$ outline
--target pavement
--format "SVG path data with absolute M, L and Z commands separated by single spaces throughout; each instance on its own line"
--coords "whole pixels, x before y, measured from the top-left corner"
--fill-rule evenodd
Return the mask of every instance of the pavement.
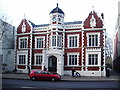
M 120 74 L 119 74 L 115 72 L 111 72 L 111 74 L 109 78 L 107 77 L 93 76 L 84 76 L 78 77 L 66 76 L 62 76 L 61 79 L 63 81 L 120 81 L 120 77 L 119 76 Z M 6 73 L 2 74 L 2 79 L 12 79 L 25 80 L 30 80 L 29 76 L 27 75 L 29 74 L 12 73 Z

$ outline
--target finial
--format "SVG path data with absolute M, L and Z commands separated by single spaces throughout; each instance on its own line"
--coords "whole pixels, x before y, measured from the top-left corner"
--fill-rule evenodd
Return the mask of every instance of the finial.
M 57 2 L 57 6 L 58 8 L 58 4 Z
M 102 12 L 101 16 L 103 20 L 104 18 L 104 14 Z
M 24 13 L 24 18 L 25 20 L 26 16 Z
M 92 6 L 92 14 L 94 10 L 94 6 Z

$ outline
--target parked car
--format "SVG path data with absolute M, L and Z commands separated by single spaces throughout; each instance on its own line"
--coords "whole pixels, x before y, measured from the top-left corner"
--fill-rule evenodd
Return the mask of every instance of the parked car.
M 61 76 L 56 74 L 54 74 L 48 71 L 42 70 L 33 70 L 29 75 L 30 79 L 34 81 L 35 80 L 50 80 L 54 81 L 61 80 Z

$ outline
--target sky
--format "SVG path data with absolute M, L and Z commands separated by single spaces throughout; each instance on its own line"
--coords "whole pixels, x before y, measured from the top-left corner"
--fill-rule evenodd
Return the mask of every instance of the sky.
M 104 20 L 106 31 L 107 32 L 109 36 L 113 36 L 118 15 L 118 1 L 120 1 L 120 0 L 0 0 L 0 17 L 4 16 L 5 17 L 7 22 L 13 25 L 17 28 L 21 21 L 24 17 L 25 15 L 26 19 L 27 19 L 31 21 L 37 25 L 42 24 L 48 24 L 50 23 L 50 19 L 49 14 L 57 5 L 58 2 L 58 8 L 62 9 L 65 14 L 64 22 L 79 21 L 84 21 L 88 16 L 89 14 L 93 9 L 100 17 L 101 13 L 104 13 Z M 94 7 L 94 8 L 91 7 L 95 6 Z

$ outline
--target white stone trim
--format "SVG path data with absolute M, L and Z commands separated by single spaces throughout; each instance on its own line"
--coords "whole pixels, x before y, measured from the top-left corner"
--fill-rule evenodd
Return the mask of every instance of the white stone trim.
M 22 32 L 25 32 L 26 30 L 25 20 L 24 22 L 23 20 L 22 28 Z
M 80 56 L 79 52 L 70 52 L 68 53 L 67 54 L 67 66 L 79 66 L 79 54 Z M 77 55 L 77 65 L 69 65 L 69 55 Z
M 72 24 L 70 25 L 64 25 L 65 29 L 73 29 L 82 28 L 83 25 L 81 24 Z
M 78 48 L 79 46 L 79 34 L 68 34 L 67 37 L 68 42 L 67 40 L 68 43 L 67 46 L 69 48 Z M 77 47 L 69 47 L 69 40 L 70 42 L 69 38 L 72 36 L 77 36 Z
M 86 49 L 86 66 L 101 66 L 101 49 L 99 49 L 101 48 L 97 49 L 93 48 L 95 49 Z M 88 65 L 88 55 L 90 54 L 97 54 L 98 56 L 98 65 Z
M 76 72 L 80 73 L 81 76 L 101 76 L 101 71 L 82 71 L 76 70 Z M 71 70 L 65 70 L 64 73 L 64 75 L 71 75 L 72 77 L 72 73 Z
M 21 49 L 27 49 L 28 47 L 28 36 L 24 37 L 20 37 L 18 38 L 19 42 L 19 45 L 18 43 L 19 46 L 18 46 L 20 50 Z M 27 44 L 26 48 L 20 48 L 20 43 L 20 39 L 27 39 Z
M 27 65 L 28 61 L 28 51 L 18 51 L 17 54 L 17 65 Z M 19 64 L 19 55 L 25 55 L 26 59 L 25 64 Z
M 84 56 L 84 49 L 83 47 L 81 52 L 82 56 L 81 58 L 82 62 L 82 70 L 83 72 L 84 60 L 83 62 Z M 82 48 L 84 45 L 84 31 L 82 31 Z
M 87 36 L 87 46 L 90 47 L 97 47 L 95 46 L 89 46 L 89 35 L 98 35 L 98 44 L 96 45 L 100 46 L 100 32 L 90 32 L 86 34 Z
M 41 53 L 35 53 L 34 56 L 34 65 L 39 66 L 37 65 L 42 66 L 42 63 L 40 64 L 36 64 L 36 56 L 42 56 L 42 61 L 43 63 L 43 54 Z

